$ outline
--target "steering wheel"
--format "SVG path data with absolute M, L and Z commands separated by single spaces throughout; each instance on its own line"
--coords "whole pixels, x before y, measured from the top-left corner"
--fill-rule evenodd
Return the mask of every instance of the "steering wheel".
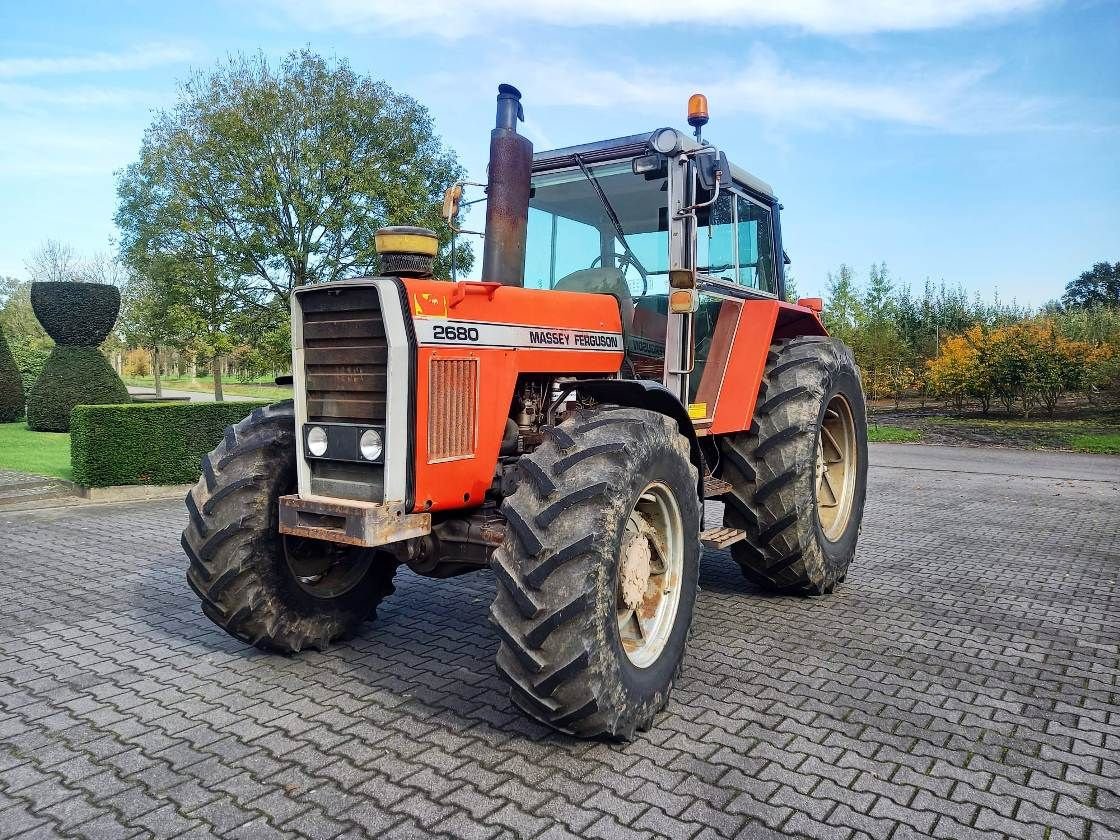
M 633 255 L 627 252 L 623 252 L 614 254 L 616 266 L 624 280 L 626 272 L 632 267 L 636 270 L 641 278 L 642 284 L 641 292 L 639 296 L 646 296 L 648 289 L 648 275 L 644 268 Z M 602 254 L 594 259 L 589 267 L 594 268 L 599 267 L 602 262 Z

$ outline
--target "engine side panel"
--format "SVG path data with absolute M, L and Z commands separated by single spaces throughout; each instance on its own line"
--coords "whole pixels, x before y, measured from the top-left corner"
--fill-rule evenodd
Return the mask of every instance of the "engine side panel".
M 521 374 L 588 375 L 612 376 L 620 370 L 623 358 L 623 337 L 618 303 L 608 295 L 536 290 L 492 284 L 409 279 L 403 282 L 417 345 L 414 510 L 423 512 L 478 506 L 492 482 L 517 380 Z

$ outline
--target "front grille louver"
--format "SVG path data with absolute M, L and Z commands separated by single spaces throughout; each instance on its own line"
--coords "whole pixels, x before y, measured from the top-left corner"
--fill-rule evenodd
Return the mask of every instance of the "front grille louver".
M 388 349 L 378 292 L 374 286 L 324 286 L 299 294 L 302 315 L 304 384 L 307 423 L 368 425 L 379 427 L 386 426 Z M 317 495 L 376 502 L 384 501 L 384 468 L 382 464 L 368 464 L 309 459 L 310 492 Z
M 387 371 L 388 351 L 377 292 L 374 288 L 354 288 L 308 293 L 302 296 L 305 376 L 308 422 L 384 422 L 386 415 Z

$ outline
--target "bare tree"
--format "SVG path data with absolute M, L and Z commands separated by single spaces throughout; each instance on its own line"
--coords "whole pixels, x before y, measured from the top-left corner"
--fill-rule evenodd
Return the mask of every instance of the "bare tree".
M 81 263 L 72 247 L 68 244 L 52 239 L 45 239 L 25 264 L 26 269 L 32 280 L 36 282 L 71 281 L 80 279 L 83 273 Z
M 88 282 L 108 284 L 122 288 L 127 284 L 129 277 L 127 268 L 115 254 L 105 251 L 96 252 L 89 258 L 80 262 L 77 269 L 77 273 L 80 279 Z

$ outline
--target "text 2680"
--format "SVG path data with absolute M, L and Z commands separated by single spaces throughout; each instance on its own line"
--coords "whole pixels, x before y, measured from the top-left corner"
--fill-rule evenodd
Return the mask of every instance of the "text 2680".
M 477 328 L 451 324 L 446 325 L 437 325 L 433 326 L 433 339 L 438 341 L 461 342 L 478 342 L 479 338 L 479 332 Z

